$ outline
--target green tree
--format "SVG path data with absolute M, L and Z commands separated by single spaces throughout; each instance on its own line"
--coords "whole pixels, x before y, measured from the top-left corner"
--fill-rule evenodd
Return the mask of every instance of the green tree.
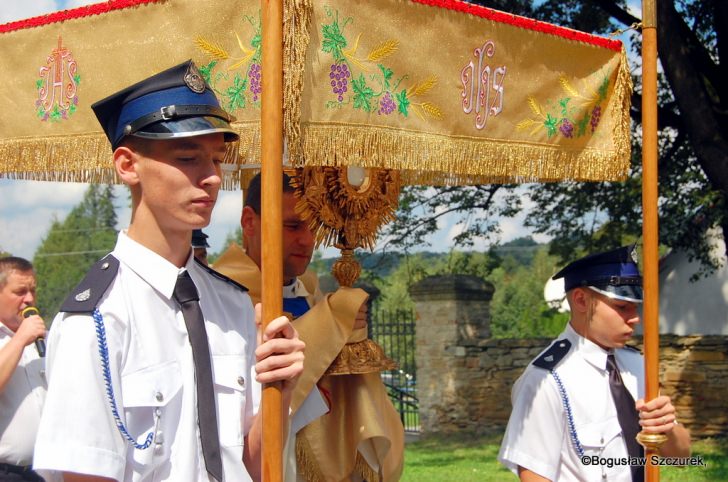
M 499 264 L 499 258 L 491 253 L 450 251 L 450 253 L 444 253 L 436 255 L 432 253 L 417 253 L 402 256 L 396 267 L 386 276 L 373 276 L 365 271 L 361 278 L 371 281 L 381 290 L 382 294 L 378 302 L 380 309 L 390 311 L 414 309 L 414 304 L 409 295 L 409 287 L 428 276 L 448 274 L 463 274 L 474 275 L 486 279 Z
M 68 215 L 63 221 L 54 220 L 48 232 L 35 254 L 33 261 L 36 271 L 38 283 L 38 308 L 46 319 L 52 319 L 59 310 L 61 303 L 72 289 L 83 277 L 93 263 L 113 249 L 115 243 L 117 218 L 113 203 L 114 199 L 112 186 L 90 185 L 82 200 Z
M 708 271 L 720 265 L 722 260 L 713 258 L 705 235 L 709 229 L 721 226 L 724 238 L 728 235 L 726 200 L 728 193 L 728 122 L 723 122 L 728 113 L 728 62 L 721 62 L 721 54 L 727 52 L 728 2 L 720 0 L 677 0 L 658 2 L 658 47 L 662 68 L 658 105 L 660 125 L 659 144 L 659 193 L 660 241 L 665 246 L 684 249 Z M 552 237 L 551 250 L 564 260 L 573 259 L 583 253 L 606 249 L 638 239 L 641 235 L 641 83 L 636 76 L 631 114 L 634 124 L 632 169 L 628 181 L 623 183 L 559 183 L 512 186 L 447 187 L 435 188 L 409 187 L 404 189 L 397 221 L 384 230 L 394 245 L 404 248 L 420 243 L 429 234 L 437 230 L 437 220 L 446 214 L 456 215 L 465 228 L 455 242 L 468 247 L 476 238 L 496 240 L 499 232 L 495 216 L 509 217 L 520 211 L 523 192 L 536 206 L 528 211 L 527 225 Z M 589 32 L 605 34 L 640 21 L 629 12 L 626 0 L 494 0 L 472 2 L 517 14 L 524 15 Z M 641 38 L 635 34 L 633 47 L 638 53 Z M 639 56 L 634 56 L 632 62 L 640 62 Z
M 212 265 L 219 257 L 222 253 L 226 251 L 231 244 L 236 244 L 240 245 L 242 242 L 242 229 L 239 224 L 236 228 L 228 233 L 219 252 L 208 254 L 208 262 Z
M 514 338 L 553 337 L 559 334 L 568 320 L 568 314 L 562 314 L 550 308 L 544 300 L 543 292 L 546 281 L 556 270 L 557 258 L 548 254 L 548 246 L 542 244 L 537 250 L 528 264 L 523 264 L 511 255 L 504 256 L 502 265 L 495 269 L 487 279 L 496 287 L 491 304 L 491 335 L 496 338 Z

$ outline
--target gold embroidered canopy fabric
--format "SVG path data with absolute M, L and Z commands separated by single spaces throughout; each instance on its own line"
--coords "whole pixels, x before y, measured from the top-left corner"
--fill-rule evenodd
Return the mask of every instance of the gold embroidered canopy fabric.
M 285 1 L 284 86 L 285 133 L 290 162 L 296 165 L 353 165 L 399 169 L 408 183 L 464 183 L 574 180 L 617 180 L 626 177 L 629 165 L 629 98 L 631 91 L 629 70 L 621 43 L 452 0 L 289 0 Z M 8 80 L 0 95 L 0 175 L 8 177 L 84 181 L 113 180 L 110 149 L 89 106 L 95 101 L 156 72 L 192 57 L 220 98 L 223 107 L 236 117 L 235 127 L 241 133 L 240 163 L 260 163 L 261 23 L 259 1 L 117 0 L 0 27 L 1 66 Z

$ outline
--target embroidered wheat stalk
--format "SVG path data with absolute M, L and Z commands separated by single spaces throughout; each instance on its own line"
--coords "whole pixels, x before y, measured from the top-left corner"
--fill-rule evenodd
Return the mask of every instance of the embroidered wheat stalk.
M 437 82 L 437 77 L 433 76 L 430 76 L 422 82 L 418 84 L 408 92 L 410 98 L 411 97 L 420 96 L 425 94 L 435 86 Z
M 424 102 L 420 104 L 420 105 L 424 112 L 431 117 L 437 119 L 441 119 L 443 116 L 441 109 L 434 104 L 428 102 Z
M 384 42 L 372 50 L 367 57 L 367 61 L 376 62 L 385 58 L 392 54 L 398 50 L 398 41 L 390 39 Z
M 211 41 L 206 40 L 202 37 L 198 36 L 195 40 L 195 44 L 202 50 L 208 54 L 212 59 L 217 60 L 225 60 L 229 58 L 229 55 L 226 50 L 219 45 Z

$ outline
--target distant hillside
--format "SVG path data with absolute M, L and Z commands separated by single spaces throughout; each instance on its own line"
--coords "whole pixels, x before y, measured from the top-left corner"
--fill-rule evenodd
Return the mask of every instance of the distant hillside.
M 383 253 L 358 250 L 355 255 L 361 264 L 364 271 L 368 272 L 370 276 L 377 278 L 386 278 L 396 270 L 401 262 L 408 256 L 415 256 L 426 261 L 436 262 L 447 258 L 452 253 L 446 252 L 435 252 L 425 251 L 406 254 L 399 252 L 391 252 Z M 530 237 L 524 237 L 491 248 L 490 253 L 501 259 L 512 258 L 512 263 L 518 266 L 527 266 L 531 264 L 538 249 L 545 244 L 539 244 Z M 339 258 L 335 257 L 319 258 L 311 263 L 311 267 L 320 275 L 330 274 L 332 265 Z M 466 253 L 473 252 L 468 250 L 456 250 Z

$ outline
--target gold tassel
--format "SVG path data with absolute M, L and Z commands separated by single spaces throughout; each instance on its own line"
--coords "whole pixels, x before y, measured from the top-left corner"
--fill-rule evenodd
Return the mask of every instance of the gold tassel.
M 284 94 L 283 104 L 284 114 L 284 130 L 290 159 L 299 159 L 301 155 L 300 137 L 301 107 L 306 54 L 310 39 L 310 26 L 313 13 L 313 2 L 309 0 L 285 0 L 284 5 Z
M 395 370 L 399 367 L 395 361 L 387 357 L 382 348 L 372 340 L 368 338 L 360 342 L 346 344 L 331 364 L 327 369 L 324 375 L 340 375 L 359 374 L 384 371 L 389 370 Z

